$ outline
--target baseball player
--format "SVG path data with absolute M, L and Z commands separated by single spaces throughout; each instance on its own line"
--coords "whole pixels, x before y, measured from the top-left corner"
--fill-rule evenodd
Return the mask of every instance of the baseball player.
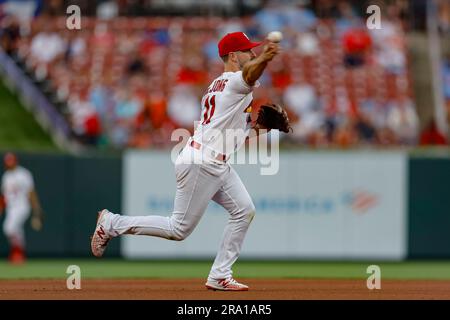
M 250 196 L 236 172 L 226 161 L 245 141 L 251 131 L 258 134 L 264 127 L 259 124 L 252 125 L 250 115 L 253 89 L 259 85 L 258 80 L 268 64 L 280 51 L 278 44 L 270 41 L 265 44 L 261 54 L 257 57 L 252 49 L 262 43 L 252 42 L 242 31 L 225 35 L 218 44 L 219 54 L 224 63 L 224 72 L 211 83 L 202 99 L 201 120 L 193 135 L 179 155 L 175 163 L 175 169 L 177 185 L 173 212 L 170 217 L 156 216 L 124 216 L 112 213 L 105 209 L 99 212 L 96 226 L 91 243 L 91 248 L 94 255 L 98 257 L 102 256 L 110 239 L 123 234 L 144 235 L 153 236 L 180 241 L 189 236 L 199 222 L 205 211 L 210 200 L 215 201 L 226 209 L 230 216 L 224 231 L 220 246 L 206 283 L 206 288 L 212 290 L 235 291 L 246 291 L 249 287 L 232 279 L 232 266 L 238 257 L 249 226 L 255 214 L 255 207 Z M 238 133 L 231 139 L 226 139 L 227 131 Z
M 34 183 L 32 175 L 28 170 L 20 166 L 16 155 L 12 153 L 7 153 L 4 157 L 5 172 L 2 177 L 1 184 L 0 214 L 5 208 L 6 214 L 3 226 L 3 230 L 8 240 L 10 247 L 9 262 L 19 264 L 25 262 L 25 243 L 24 224 L 30 215 L 31 208 L 33 213 L 31 224 L 34 230 L 39 231 L 42 226 L 42 212 L 38 197 L 34 187 Z

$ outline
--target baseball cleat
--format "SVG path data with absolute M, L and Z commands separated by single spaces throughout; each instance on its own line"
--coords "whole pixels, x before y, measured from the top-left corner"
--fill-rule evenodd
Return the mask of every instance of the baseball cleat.
M 238 282 L 232 278 L 227 278 L 229 279 L 212 280 L 208 280 L 206 284 L 205 285 L 208 290 L 212 290 L 217 291 L 215 290 L 224 291 L 248 291 L 249 287 L 246 285 L 242 284 Z
M 96 228 L 93 235 L 91 239 L 91 248 L 93 255 L 97 257 L 101 257 L 104 253 L 106 249 L 108 242 L 113 238 L 107 234 L 105 230 L 105 224 L 106 220 L 110 214 L 109 210 L 104 209 L 98 213 Z

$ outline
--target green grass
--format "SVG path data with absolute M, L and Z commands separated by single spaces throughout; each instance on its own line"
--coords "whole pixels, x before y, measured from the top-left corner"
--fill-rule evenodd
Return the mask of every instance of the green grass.
M 0 150 L 46 150 L 53 151 L 58 150 L 48 134 L 43 130 L 35 120 L 32 114 L 25 109 L 19 101 L 17 97 L 8 90 L 0 80 Z
M 208 273 L 211 266 L 211 261 L 132 261 L 109 259 L 96 260 L 92 259 L 52 259 L 40 260 L 30 260 L 23 266 L 13 266 L 4 261 L 0 261 L 0 279 L 67 278 L 66 270 L 69 265 L 78 265 L 81 269 L 82 278 L 204 278 Z M 241 278 L 338 278 L 346 279 L 357 278 L 364 279 L 369 276 L 366 272 L 367 267 L 372 264 L 380 265 L 382 279 L 450 279 L 450 261 L 404 262 L 397 263 L 393 262 L 299 262 L 295 261 L 287 262 L 273 262 L 239 261 L 234 268 L 234 276 Z

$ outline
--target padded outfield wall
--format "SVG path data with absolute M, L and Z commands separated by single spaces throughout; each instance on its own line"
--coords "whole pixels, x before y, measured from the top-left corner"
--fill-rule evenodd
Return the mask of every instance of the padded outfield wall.
M 278 174 L 270 176 L 260 175 L 260 165 L 234 165 L 255 203 L 257 212 L 242 250 L 242 258 L 269 259 L 335 259 L 351 260 L 364 259 L 403 260 L 409 258 L 450 258 L 450 190 L 447 186 L 450 176 L 450 158 L 434 158 L 412 157 L 402 152 L 287 152 L 281 154 Z M 94 226 L 97 210 L 106 207 L 113 211 L 134 215 L 160 214 L 167 215 L 172 211 L 175 188 L 175 176 L 169 152 L 128 151 L 122 156 L 77 157 L 57 154 L 19 154 L 22 164 L 34 173 L 35 181 L 46 215 L 44 229 L 37 234 L 26 224 L 29 256 L 46 257 L 90 256 L 89 237 Z M 193 234 L 183 242 L 173 242 L 155 238 L 126 236 L 112 241 L 107 253 L 111 257 L 123 255 L 128 258 L 162 258 L 166 259 L 211 258 L 215 255 L 228 214 L 215 203 L 211 203 Z M 0 255 L 7 256 L 6 239 L 0 234 Z
M 256 215 L 249 230 L 242 252 L 242 258 L 320 259 L 324 258 L 335 259 L 380 259 L 402 260 L 407 256 L 407 225 L 406 198 L 407 157 L 401 153 L 330 153 L 297 152 L 281 154 L 278 173 L 274 175 L 260 175 L 260 165 L 234 165 L 256 206 Z M 124 213 L 131 215 L 168 214 L 173 206 L 174 191 L 176 187 L 173 166 L 169 154 L 141 152 L 128 152 L 124 159 L 124 176 L 123 203 Z M 213 257 L 216 253 L 223 230 L 228 218 L 226 211 L 212 202 L 195 231 L 182 244 L 149 237 L 127 237 L 122 240 L 122 253 L 129 258 Z

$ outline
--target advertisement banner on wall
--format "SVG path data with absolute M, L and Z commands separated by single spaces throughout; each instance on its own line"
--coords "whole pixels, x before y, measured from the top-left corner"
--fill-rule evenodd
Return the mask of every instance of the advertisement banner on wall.
M 407 155 L 397 152 L 350 152 L 340 153 L 291 152 L 280 154 L 279 169 L 276 175 L 261 175 L 259 165 L 233 165 L 256 205 L 256 215 L 250 227 L 242 249 L 241 257 L 263 259 L 279 258 L 332 259 L 375 259 L 400 260 L 406 258 L 407 248 L 406 182 L 407 175 Z M 174 168 L 169 153 L 128 151 L 124 159 L 123 215 L 171 215 L 176 187 Z M 182 242 L 143 236 L 125 236 L 122 240 L 122 254 L 129 258 L 211 258 L 215 256 L 223 230 L 227 222 L 228 214 L 223 208 L 211 202 L 202 219 L 192 234 Z

